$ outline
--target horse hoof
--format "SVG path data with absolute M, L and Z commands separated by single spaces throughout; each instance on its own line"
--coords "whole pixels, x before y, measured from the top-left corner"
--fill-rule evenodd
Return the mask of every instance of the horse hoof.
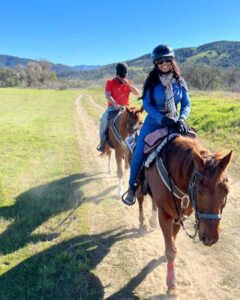
M 146 225 L 140 225 L 139 228 L 139 230 L 142 234 L 147 233 L 148 233 L 148 230 Z
M 177 291 L 176 287 L 172 288 L 168 288 L 167 293 L 168 296 L 173 297 L 177 297 Z

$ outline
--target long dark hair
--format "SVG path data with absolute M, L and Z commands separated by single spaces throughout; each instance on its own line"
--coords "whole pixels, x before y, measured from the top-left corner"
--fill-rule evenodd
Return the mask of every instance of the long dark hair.
M 157 64 L 154 64 L 154 67 L 152 71 L 150 71 L 146 80 L 143 87 L 143 91 L 142 96 L 138 98 L 139 100 L 144 98 L 148 89 L 150 89 L 150 95 L 152 103 L 154 101 L 153 97 L 153 93 L 154 87 L 158 84 L 159 80 L 159 76 L 161 73 L 161 72 L 158 67 Z M 179 68 L 175 60 L 171 61 L 172 67 L 173 76 L 177 81 L 178 82 L 180 78 L 181 77 Z

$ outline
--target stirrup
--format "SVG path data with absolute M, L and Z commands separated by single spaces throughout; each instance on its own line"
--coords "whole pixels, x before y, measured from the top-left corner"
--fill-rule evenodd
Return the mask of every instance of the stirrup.
M 122 196 L 122 202 L 127 205 L 130 206 L 134 205 L 136 201 L 136 195 L 135 196 L 134 194 L 133 201 L 129 202 L 131 201 L 127 201 L 127 195 L 131 188 L 129 188 Z M 135 195 L 136 193 L 136 192 L 135 190 Z
M 100 152 L 104 152 L 106 145 L 106 141 L 101 141 L 97 147 L 96 150 Z

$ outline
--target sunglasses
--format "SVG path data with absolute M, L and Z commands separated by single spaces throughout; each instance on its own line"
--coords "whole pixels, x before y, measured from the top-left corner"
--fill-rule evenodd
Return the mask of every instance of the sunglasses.
M 168 58 L 170 59 L 164 59 L 158 60 L 157 59 L 156 64 L 160 65 L 164 63 L 168 63 L 172 62 L 172 59 Z

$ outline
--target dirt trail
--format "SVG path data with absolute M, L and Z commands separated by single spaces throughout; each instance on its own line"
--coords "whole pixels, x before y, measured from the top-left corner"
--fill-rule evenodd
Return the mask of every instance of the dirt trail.
M 98 157 L 98 153 L 95 149 L 99 139 L 97 122 L 92 120 L 84 106 L 85 101 L 90 101 L 92 106 L 99 112 L 99 117 L 102 112 L 102 107 L 96 103 L 90 96 L 82 95 L 76 101 L 75 117 L 77 134 L 79 142 L 80 154 L 83 159 L 83 169 L 91 180 L 83 187 L 86 203 L 91 211 L 88 220 L 91 234 L 105 234 L 109 231 L 105 246 L 106 253 L 99 253 L 99 261 L 94 272 L 101 282 L 104 289 L 104 299 L 169 299 L 165 296 L 166 288 L 165 280 L 166 276 L 166 262 L 164 258 L 164 244 L 162 234 L 159 228 L 153 231 L 148 227 L 148 232 L 138 232 L 138 206 L 127 207 L 116 197 L 117 191 L 117 179 L 115 175 L 115 163 L 112 157 L 112 164 L 114 168 L 112 175 L 107 175 L 107 161 Z M 176 260 L 176 272 L 178 283 L 178 299 L 201 299 L 222 300 L 239 299 L 239 287 L 240 246 L 239 227 L 240 214 L 238 196 L 240 192 L 239 182 L 233 182 L 231 186 L 231 190 L 224 213 L 220 241 L 212 247 L 208 248 L 198 242 L 194 243 L 181 231 L 178 236 L 177 242 L 178 254 Z M 147 221 L 150 214 L 150 204 L 148 200 L 145 206 Z

